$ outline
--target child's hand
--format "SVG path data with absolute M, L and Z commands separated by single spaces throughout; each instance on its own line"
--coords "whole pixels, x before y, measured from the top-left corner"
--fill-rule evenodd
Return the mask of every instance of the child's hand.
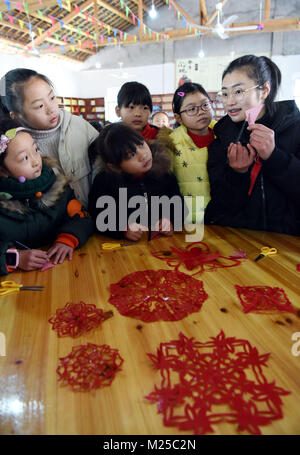
M 164 235 L 169 236 L 173 235 L 173 226 L 171 222 L 168 218 L 162 218 L 156 223 L 154 231 L 159 231 L 159 233 Z
M 255 157 L 255 151 L 252 146 L 248 143 L 248 148 L 243 146 L 239 143 L 237 144 L 231 143 L 228 148 L 227 157 L 228 155 L 229 165 L 235 172 L 243 173 L 247 172 L 249 167 L 252 163 Z
M 128 225 L 127 230 L 124 237 L 130 240 L 137 241 L 142 237 L 143 233 L 148 231 L 148 228 L 140 224 L 136 223 L 132 223 Z
M 264 160 L 267 160 L 275 149 L 275 144 L 274 131 L 261 124 L 257 124 L 253 123 L 255 124 L 249 125 L 247 129 L 251 131 L 250 137 L 250 141 L 251 146 L 255 148 L 260 157 Z
M 45 263 L 49 261 L 48 256 L 46 252 L 41 250 L 31 249 L 33 250 L 19 250 L 19 268 L 26 271 L 30 271 L 42 268 Z
M 63 263 L 66 257 L 69 257 L 69 260 L 72 260 L 73 253 L 74 249 L 72 247 L 65 244 L 63 243 L 57 242 L 48 250 L 47 255 L 48 253 L 48 258 L 51 258 L 54 254 L 55 256 L 53 262 L 56 266 L 57 263 Z

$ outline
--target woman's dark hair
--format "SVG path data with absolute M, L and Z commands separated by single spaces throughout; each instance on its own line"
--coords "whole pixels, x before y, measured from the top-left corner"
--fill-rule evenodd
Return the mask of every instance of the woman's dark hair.
M 24 68 L 17 68 L 10 71 L 4 75 L 1 79 L 1 90 L 0 115 L 9 115 L 11 111 L 17 114 L 23 115 L 24 87 L 24 86 L 32 77 L 41 79 L 47 83 L 53 88 L 52 82 L 44 75 L 37 73 L 36 71 Z
M 0 137 L 5 134 L 8 130 L 16 128 L 21 126 L 19 122 L 10 118 L 11 117 L 5 116 L 7 117 L 0 117 Z M 0 166 L 4 167 L 4 160 L 6 156 L 6 150 L 2 153 L 0 153 Z
M 131 153 L 136 154 L 136 147 L 143 144 L 145 140 L 134 130 L 128 126 L 122 123 L 114 123 L 106 126 L 100 133 L 96 141 L 96 145 L 97 151 L 105 163 L 110 163 L 118 167 L 123 160 L 123 159 L 127 159 Z
M 151 112 L 153 107 L 152 100 L 149 90 L 146 86 L 138 82 L 126 82 L 121 88 L 118 93 L 117 98 L 118 107 L 128 107 L 130 103 L 137 105 L 145 105 L 149 107 Z
M 177 88 L 174 94 L 173 99 L 172 105 L 173 109 L 173 112 L 179 115 L 180 113 L 182 104 L 185 97 L 189 94 L 196 93 L 194 92 L 199 92 L 201 93 L 209 99 L 210 99 L 209 95 L 203 87 L 203 86 L 197 83 L 187 82 Z
M 255 85 L 259 85 L 258 89 L 262 90 L 265 83 L 268 81 L 270 82 L 270 92 L 265 101 L 266 110 L 270 113 L 272 113 L 274 109 L 274 103 L 281 81 L 281 73 L 277 65 L 272 60 L 264 56 L 246 55 L 232 61 L 224 71 L 222 77 L 222 81 L 226 75 L 231 73 L 236 70 L 245 72 L 249 78 L 253 81 Z

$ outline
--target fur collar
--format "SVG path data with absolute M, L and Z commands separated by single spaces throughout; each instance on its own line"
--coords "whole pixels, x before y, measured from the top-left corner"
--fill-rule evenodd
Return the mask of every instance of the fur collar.
M 42 196 L 38 198 L 34 196 L 27 200 L 13 199 L 4 200 L 0 201 L 0 210 L 8 210 L 11 212 L 22 215 L 29 212 L 33 209 L 41 210 L 53 207 L 60 198 L 65 189 L 66 185 L 69 183 L 69 179 L 60 172 L 59 169 L 58 164 L 55 160 L 43 159 L 43 164 L 45 164 L 48 168 L 52 169 L 56 177 L 51 187 L 42 193 Z M 29 201 L 29 204 L 26 202 Z

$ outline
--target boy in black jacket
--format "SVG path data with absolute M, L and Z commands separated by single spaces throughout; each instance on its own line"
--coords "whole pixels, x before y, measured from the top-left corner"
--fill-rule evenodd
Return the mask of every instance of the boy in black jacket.
M 174 228 L 181 231 L 183 222 L 184 204 L 175 176 L 169 170 L 171 165 L 169 155 L 160 149 L 157 144 L 149 146 L 143 137 L 126 125 L 118 123 L 104 128 L 96 142 L 98 156 L 95 163 L 98 173 L 93 183 L 89 197 L 89 211 L 96 224 L 98 231 L 115 238 L 124 238 L 135 241 L 139 240 L 145 231 L 155 231 L 165 235 L 172 235 Z

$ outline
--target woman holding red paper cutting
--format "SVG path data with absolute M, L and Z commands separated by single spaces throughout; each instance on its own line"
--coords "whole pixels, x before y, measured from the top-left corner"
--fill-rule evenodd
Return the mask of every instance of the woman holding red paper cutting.
M 52 259 L 54 264 L 61 263 L 67 258 L 72 259 L 74 249 L 82 246 L 93 232 L 93 223 L 84 211 L 80 202 L 76 200 L 65 176 L 60 173 L 58 167 L 53 161 L 43 161 L 32 137 L 25 128 L 21 127 L 16 121 L 9 118 L 1 118 L 0 123 L 0 275 L 4 275 L 19 268 L 27 271 L 41 269 Z M 53 244 L 47 252 L 37 249 L 49 243 Z M 26 249 L 17 249 L 18 245 L 23 245 Z
M 294 101 L 274 101 L 281 82 L 281 73 L 276 64 L 266 57 L 257 57 L 253 55 L 247 55 L 232 61 L 223 73 L 221 94 L 227 115 L 218 122 L 214 129 L 216 137 L 209 149 L 208 170 L 211 189 L 211 199 L 205 214 L 205 224 L 216 224 L 241 228 L 257 229 L 296 235 L 300 235 L 300 187 L 299 183 L 300 173 L 300 113 Z M 253 118 L 246 123 L 247 115 L 251 114 L 255 109 L 257 117 L 254 124 Z

